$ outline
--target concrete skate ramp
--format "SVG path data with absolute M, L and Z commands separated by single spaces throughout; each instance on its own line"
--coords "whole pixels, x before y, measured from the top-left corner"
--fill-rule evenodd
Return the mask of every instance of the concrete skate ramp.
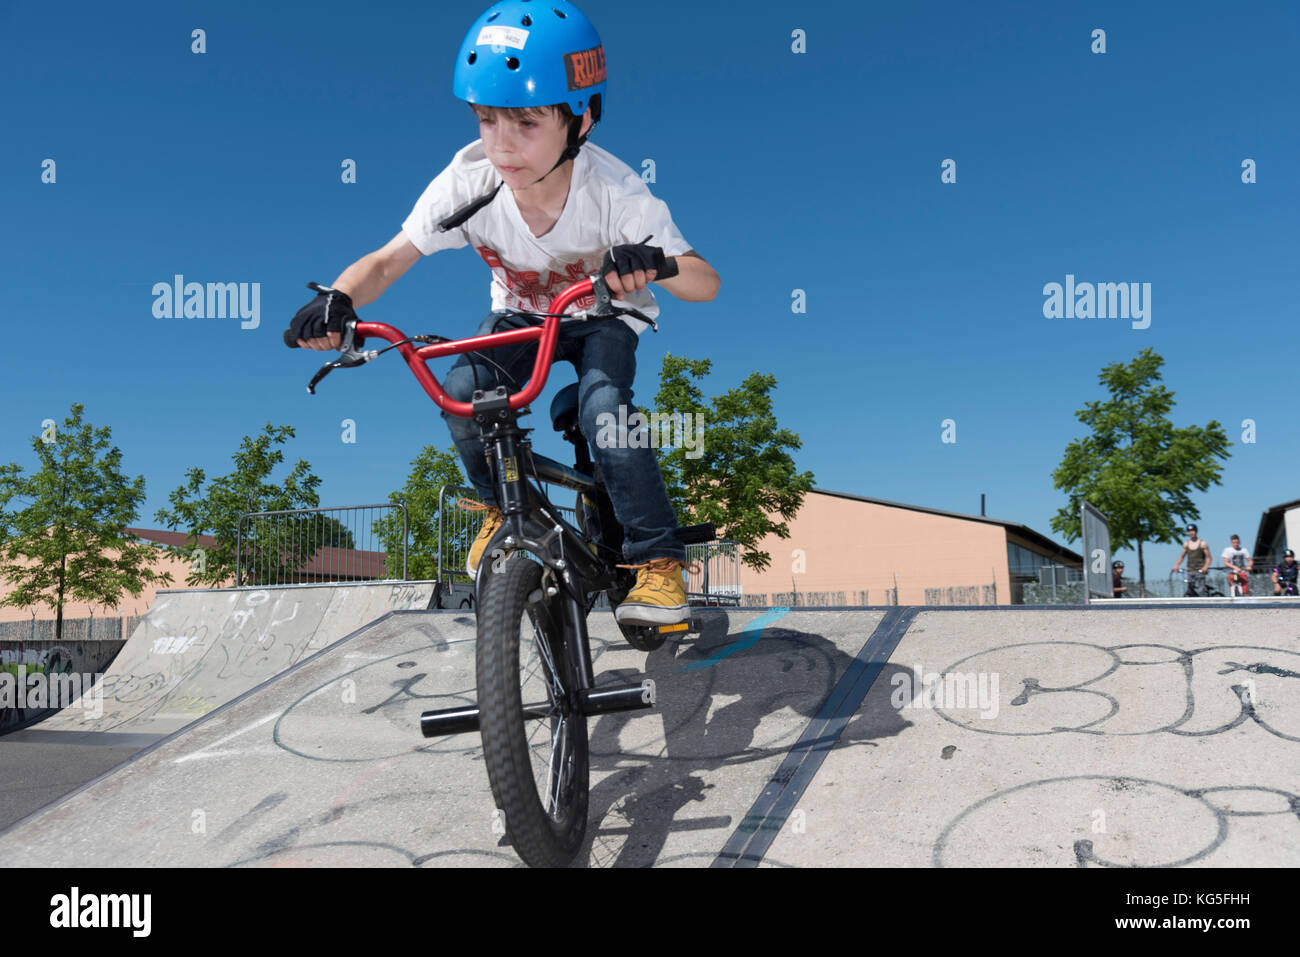
M 1300 708 L 1293 690 L 1300 675 L 1297 617 L 1288 609 L 1206 607 L 1195 608 L 1031 609 L 708 610 L 702 635 L 643 655 L 626 646 L 609 614 L 590 616 L 598 682 L 613 683 L 646 673 L 659 690 L 656 709 L 591 719 L 592 790 L 588 841 L 578 860 L 587 866 L 901 865 L 905 866 L 1300 865 Z M 455 612 L 397 612 L 302 663 L 141 754 L 127 765 L 0 834 L 0 866 L 516 865 L 490 794 L 477 734 L 425 741 L 417 731 L 420 711 L 474 701 L 474 619 Z M 947 698 L 946 675 L 974 675 L 972 702 Z M 939 674 L 938 692 L 925 695 L 928 674 Z
M 162 591 L 98 683 L 104 699 L 101 714 L 90 696 L 33 727 L 6 737 L 4 741 L 77 741 L 84 734 L 112 734 L 117 742 L 146 744 L 179 729 L 390 610 L 428 607 L 433 583 L 412 583 L 300 586 L 265 589 L 219 589 Z
M 427 607 L 433 583 L 417 583 L 308 586 L 256 589 L 177 590 L 160 592 L 148 612 L 91 691 L 76 702 L 36 724 L 0 737 L 0 828 L 57 799 L 290 666 L 391 610 Z

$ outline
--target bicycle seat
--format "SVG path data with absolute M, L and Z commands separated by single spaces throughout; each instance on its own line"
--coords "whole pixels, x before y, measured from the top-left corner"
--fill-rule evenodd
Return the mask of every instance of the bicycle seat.
M 552 401 L 550 408 L 550 415 L 555 431 L 563 433 L 576 423 L 578 414 L 578 383 L 575 382 L 565 387 L 556 394 Z

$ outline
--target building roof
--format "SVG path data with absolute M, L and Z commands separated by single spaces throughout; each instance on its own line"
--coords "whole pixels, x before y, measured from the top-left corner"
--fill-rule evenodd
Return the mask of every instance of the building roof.
M 1300 499 L 1273 506 L 1262 513 L 1260 522 L 1256 535 L 1254 548 L 1252 549 L 1253 557 L 1261 558 L 1269 558 L 1273 556 L 1261 553 L 1261 548 L 1266 547 L 1266 543 L 1271 543 L 1283 521 L 1286 512 L 1294 508 L 1300 507 Z
M 176 547 L 183 547 L 187 545 L 188 533 L 164 530 L 133 528 L 124 528 L 124 532 L 146 542 L 151 542 Z M 198 540 L 198 545 L 209 548 L 215 547 L 216 539 L 209 535 L 199 535 Z
M 388 578 L 385 552 L 343 548 L 332 546 L 319 546 L 305 564 L 293 577 L 297 580 L 382 580 Z M 178 547 L 185 547 L 188 533 L 163 530 L 126 528 L 125 532 L 143 541 Z M 216 548 L 216 539 L 212 536 L 200 534 L 198 544 L 206 548 Z M 398 567 L 394 572 L 402 571 Z
M 1058 544 L 1046 536 L 1022 524 L 983 516 L 979 516 L 884 500 L 821 488 L 813 488 L 812 492 L 889 507 L 937 515 L 967 521 L 981 522 L 999 526 L 1014 533 L 1047 551 L 1068 559 L 1082 566 L 1082 556 L 1075 552 Z

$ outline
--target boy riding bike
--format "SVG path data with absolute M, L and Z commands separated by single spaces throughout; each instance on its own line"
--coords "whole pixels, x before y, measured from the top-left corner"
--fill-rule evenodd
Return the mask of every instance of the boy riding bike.
M 1230 546 L 1224 549 L 1221 556 L 1225 568 L 1228 574 L 1229 595 L 1233 595 L 1239 590 L 1242 596 L 1249 596 L 1249 574 L 1253 567 L 1253 560 L 1249 552 L 1241 548 L 1239 535 L 1232 535 Z
M 1300 565 L 1297 564 L 1293 549 L 1287 549 L 1284 553 L 1282 562 L 1273 568 L 1272 577 L 1275 596 L 1297 596 L 1298 577 L 1300 577 Z
M 455 64 L 453 92 L 476 113 L 480 132 L 427 187 L 391 242 L 350 266 L 294 317 L 289 334 L 300 348 L 338 349 L 344 324 L 357 318 L 353 310 L 373 302 L 422 255 L 471 245 L 492 271 L 492 312 L 478 328 L 481 335 L 518 326 L 512 311 L 545 312 L 556 295 L 575 280 L 598 271 L 608 284 L 616 305 L 638 309 L 652 321 L 659 311 L 648 286 L 669 255 L 677 258 L 678 274 L 660 284 L 684 301 L 712 301 L 720 282 L 715 270 L 684 241 L 668 211 L 630 167 L 586 139 L 604 113 L 606 81 L 603 45 L 593 25 L 574 5 L 560 0 L 542 5 L 519 0 L 503 0 L 482 13 L 464 38 Z M 646 322 L 627 317 L 602 323 L 563 319 L 555 354 L 578 369 L 579 420 L 623 531 L 625 567 L 638 569 L 637 583 L 615 612 L 622 624 L 670 624 L 686 620 L 685 551 L 652 447 L 621 433 L 614 442 L 596 441 L 602 414 L 622 422 L 634 411 L 635 349 Z M 532 368 L 537 344 L 463 354 L 444 378 L 445 391 L 455 400 L 469 402 L 475 390 L 504 385 L 517 389 Z M 484 524 L 470 551 L 467 569 L 474 576 L 503 520 L 479 428 L 472 420 L 443 413 L 471 480 L 487 510 Z M 596 302 L 591 296 L 576 302 L 570 312 L 579 314 Z

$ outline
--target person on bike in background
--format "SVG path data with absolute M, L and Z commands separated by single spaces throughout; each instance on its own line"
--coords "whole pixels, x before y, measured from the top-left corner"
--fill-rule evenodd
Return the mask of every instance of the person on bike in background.
M 1198 538 L 1198 530 L 1196 524 L 1189 524 L 1186 529 L 1190 537 L 1183 544 L 1183 549 L 1173 568 L 1173 572 L 1178 572 L 1184 556 L 1188 559 L 1188 590 L 1193 596 L 1204 597 L 1206 593 L 1206 577 L 1210 566 L 1211 556 L 1208 543 L 1204 540 Z
M 1253 560 L 1249 553 L 1240 547 L 1240 539 L 1239 535 L 1232 535 L 1230 546 L 1224 549 L 1221 556 L 1225 569 L 1228 574 L 1228 590 L 1230 595 L 1233 584 L 1239 584 L 1243 596 L 1249 596 L 1249 573 L 1253 567 Z
M 1116 560 L 1112 564 L 1113 590 L 1113 598 L 1119 598 L 1124 597 L 1128 587 L 1123 585 L 1122 578 L 1124 567 L 1124 562 Z
M 1273 569 L 1272 576 L 1275 596 L 1282 595 L 1292 596 L 1297 595 L 1297 574 L 1300 569 L 1295 560 L 1295 552 L 1291 549 L 1287 549 L 1284 553 L 1282 562 Z
M 649 287 L 668 256 L 677 257 L 678 274 L 660 283 L 679 300 L 712 301 L 721 283 L 716 272 L 683 238 L 663 201 L 653 196 L 635 170 L 587 139 L 594 125 L 606 116 L 606 67 L 602 41 L 588 18 L 567 0 L 502 0 L 479 15 L 462 42 L 454 65 L 453 94 L 471 105 L 481 136 L 460 149 L 426 188 L 392 240 L 351 265 L 295 317 L 290 329 L 302 348 L 336 349 L 344 323 L 356 317 L 353 310 L 372 303 L 420 257 L 469 245 L 491 270 L 492 313 L 480 324 L 478 335 L 511 328 L 510 310 L 545 312 L 564 287 L 598 272 L 608 284 L 615 305 L 636 308 L 653 320 L 659 309 Z M 599 442 L 597 421 L 626 421 L 632 415 L 637 343 L 647 323 L 626 316 L 605 320 L 563 319 L 554 355 L 575 365 L 579 376 L 579 421 L 624 533 L 624 566 L 638 569 L 636 585 L 616 610 L 617 620 L 635 625 L 684 622 L 689 614 L 683 568 L 690 569 L 653 447 L 639 439 Z M 516 392 L 529 377 L 538 344 L 492 349 L 494 365 L 479 354 L 463 353 L 442 382 L 452 399 L 469 402 L 474 391 L 502 385 Z M 478 423 L 442 412 L 487 514 L 466 565 L 473 577 L 502 521 Z M 653 121 L 654 97 L 625 112 L 637 122 Z M 595 305 L 594 295 L 576 301 L 570 312 L 581 313 Z

